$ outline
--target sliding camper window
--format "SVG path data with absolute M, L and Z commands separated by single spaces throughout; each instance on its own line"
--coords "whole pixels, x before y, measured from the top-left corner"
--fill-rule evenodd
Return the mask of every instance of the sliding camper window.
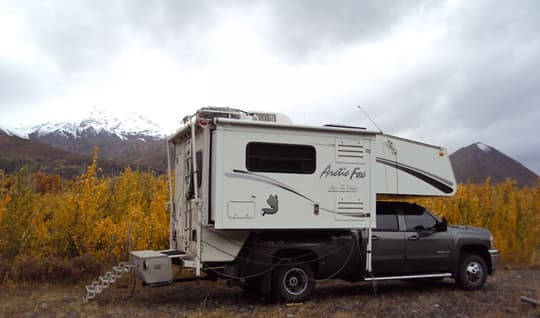
M 254 172 L 288 173 L 305 174 L 311 174 L 315 172 L 316 166 L 316 154 L 314 146 L 287 144 L 270 143 L 254 142 L 249 142 L 246 148 L 246 164 L 247 170 Z

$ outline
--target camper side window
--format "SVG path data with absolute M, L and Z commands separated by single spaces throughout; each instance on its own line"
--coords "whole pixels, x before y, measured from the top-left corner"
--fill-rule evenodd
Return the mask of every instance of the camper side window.
M 316 152 L 314 147 L 306 145 L 283 144 L 273 143 L 251 142 L 246 145 L 246 166 L 247 170 L 255 172 L 289 173 L 306 174 L 311 174 L 315 172 L 316 168 Z

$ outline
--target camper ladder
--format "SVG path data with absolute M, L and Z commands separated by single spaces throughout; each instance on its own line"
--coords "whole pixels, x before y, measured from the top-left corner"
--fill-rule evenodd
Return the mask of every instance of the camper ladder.
M 84 302 L 88 302 L 89 300 L 93 299 L 105 289 L 109 287 L 117 281 L 124 274 L 129 272 L 133 269 L 134 265 L 126 262 L 120 262 L 117 266 L 113 266 L 112 271 L 105 272 L 105 275 L 101 276 L 96 280 L 91 283 L 93 284 L 85 286 L 86 294 L 83 298 Z
M 191 201 L 195 204 L 197 215 L 196 245 L 197 258 L 196 259 L 196 276 L 199 277 L 201 273 L 201 250 L 202 228 L 202 217 L 200 209 L 200 200 L 198 190 L 198 181 L 199 167 L 197 167 L 196 152 L 196 132 L 195 127 L 197 120 L 193 121 L 195 122 L 191 122 L 191 145 L 192 149 L 191 154 L 193 181 L 194 192 L 194 196 Z
M 201 258 L 201 237 L 202 231 L 201 206 L 201 202 L 198 191 L 198 171 L 196 155 L 196 144 L 195 146 L 196 135 L 195 130 L 196 122 L 191 121 L 191 139 L 186 142 L 184 152 L 185 169 L 184 170 L 184 214 L 182 217 L 183 225 L 183 247 L 186 252 L 190 250 L 191 244 L 194 240 L 196 243 L 196 257 L 195 261 L 196 265 L 196 276 L 200 276 Z M 196 223 L 195 232 L 193 223 L 194 213 L 196 218 Z
M 183 250 L 188 251 L 192 237 L 191 231 L 192 225 L 192 206 L 190 198 L 193 185 L 193 167 L 192 169 L 193 160 L 191 142 L 191 140 L 186 143 L 184 154 L 185 164 L 183 169 L 184 173 L 184 206 L 182 218 L 183 244 Z

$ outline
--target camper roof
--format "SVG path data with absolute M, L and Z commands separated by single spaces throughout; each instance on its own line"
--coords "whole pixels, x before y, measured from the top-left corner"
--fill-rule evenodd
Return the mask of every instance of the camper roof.
M 212 123 L 219 124 L 242 126 L 249 126 L 265 128 L 280 128 L 294 130 L 328 132 L 336 132 L 346 134 L 360 134 L 364 135 L 369 134 L 379 134 L 382 132 L 349 127 L 331 126 L 324 126 L 302 125 L 285 123 L 275 122 L 259 121 L 239 119 L 218 118 L 214 118 Z M 174 142 L 189 137 L 190 132 L 190 126 L 186 125 L 178 130 L 168 138 L 169 142 Z

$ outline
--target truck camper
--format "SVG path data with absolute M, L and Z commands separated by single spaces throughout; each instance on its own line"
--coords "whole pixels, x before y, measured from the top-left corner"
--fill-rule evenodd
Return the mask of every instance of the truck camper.
M 149 286 L 159 286 L 185 280 L 174 278 L 174 266 L 193 269 L 193 279 L 226 279 L 236 282 L 239 286 L 288 301 L 299 301 L 308 296 L 319 279 L 338 278 L 350 281 L 389 279 L 454 277 L 466 290 L 482 287 L 487 274 L 494 271 L 499 256 L 493 248 L 489 232 L 479 229 L 469 236 L 450 230 L 445 219 L 440 219 L 422 207 L 406 203 L 377 201 L 377 199 L 422 196 L 450 196 L 456 192 L 456 183 L 447 152 L 444 148 L 356 127 L 295 125 L 283 114 L 244 111 L 230 108 L 206 107 L 183 119 L 183 127 L 167 139 L 170 187 L 170 245 L 167 251 L 131 251 L 131 263 L 122 264 L 128 269 L 133 268 L 137 277 Z M 87 290 L 90 300 L 96 293 L 95 285 Z M 424 255 L 407 255 L 407 251 L 428 253 Z

